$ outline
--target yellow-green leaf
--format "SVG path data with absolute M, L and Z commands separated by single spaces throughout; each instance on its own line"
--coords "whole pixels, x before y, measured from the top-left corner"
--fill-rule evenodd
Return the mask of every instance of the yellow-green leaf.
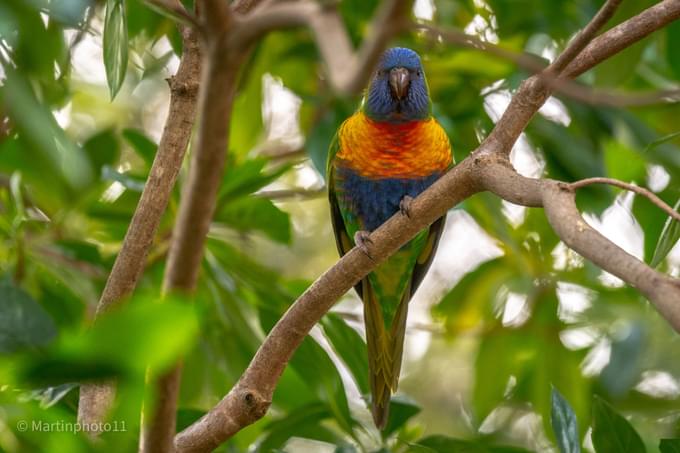
M 128 60 L 128 34 L 124 0 L 107 0 L 103 39 L 103 52 L 107 78 L 111 99 L 115 98 L 123 84 L 127 68 Z

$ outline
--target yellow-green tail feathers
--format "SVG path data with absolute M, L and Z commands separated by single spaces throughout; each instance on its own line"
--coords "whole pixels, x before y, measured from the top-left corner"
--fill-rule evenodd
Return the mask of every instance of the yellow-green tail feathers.
M 364 314 L 368 349 L 369 369 L 369 379 L 372 395 L 371 410 L 375 425 L 381 430 L 386 427 L 389 414 L 389 406 L 391 395 L 397 390 L 403 352 L 404 337 L 410 292 L 410 287 L 405 291 L 390 329 L 386 329 L 378 299 L 367 278 L 362 283 L 364 299 Z

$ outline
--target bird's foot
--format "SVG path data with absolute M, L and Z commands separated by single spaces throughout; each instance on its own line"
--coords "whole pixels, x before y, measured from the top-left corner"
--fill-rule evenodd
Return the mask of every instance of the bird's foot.
M 369 248 L 368 247 L 374 243 L 370 237 L 370 231 L 360 230 L 355 233 L 354 237 L 354 241 L 356 245 L 369 259 L 373 260 Z
M 411 218 L 411 206 L 414 200 L 414 198 L 408 195 L 405 195 L 401 200 L 399 204 L 399 209 L 401 214 L 409 218 Z

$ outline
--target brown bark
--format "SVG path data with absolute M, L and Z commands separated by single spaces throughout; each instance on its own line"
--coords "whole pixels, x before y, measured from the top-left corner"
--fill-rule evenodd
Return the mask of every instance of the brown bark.
M 119 253 L 115 261 L 97 307 L 96 316 L 97 318 L 132 294 L 144 270 L 146 258 L 168 202 L 184 157 L 191 135 L 197 102 L 198 80 L 200 69 L 200 56 L 197 32 L 189 28 L 182 28 L 183 53 L 177 73 L 169 79 L 171 97 L 167 119 L 150 173 Z M 111 381 L 104 383 L 85 383 L 81 385 L 78 412 L 78 421 L 86 423 L 95 423 L 104 420 L 115 398 L 115 384 Z

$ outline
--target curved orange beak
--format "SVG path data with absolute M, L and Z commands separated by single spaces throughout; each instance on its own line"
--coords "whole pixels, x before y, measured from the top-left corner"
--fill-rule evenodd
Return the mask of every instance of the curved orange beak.
M 400 100 L 406 97 L 408 90 L 410 82 L 410 75 L 408 69 L 401 67 L 396 67 L 391 69 L 389 75 L 389 81 L 392 92 L 395 97 Z

